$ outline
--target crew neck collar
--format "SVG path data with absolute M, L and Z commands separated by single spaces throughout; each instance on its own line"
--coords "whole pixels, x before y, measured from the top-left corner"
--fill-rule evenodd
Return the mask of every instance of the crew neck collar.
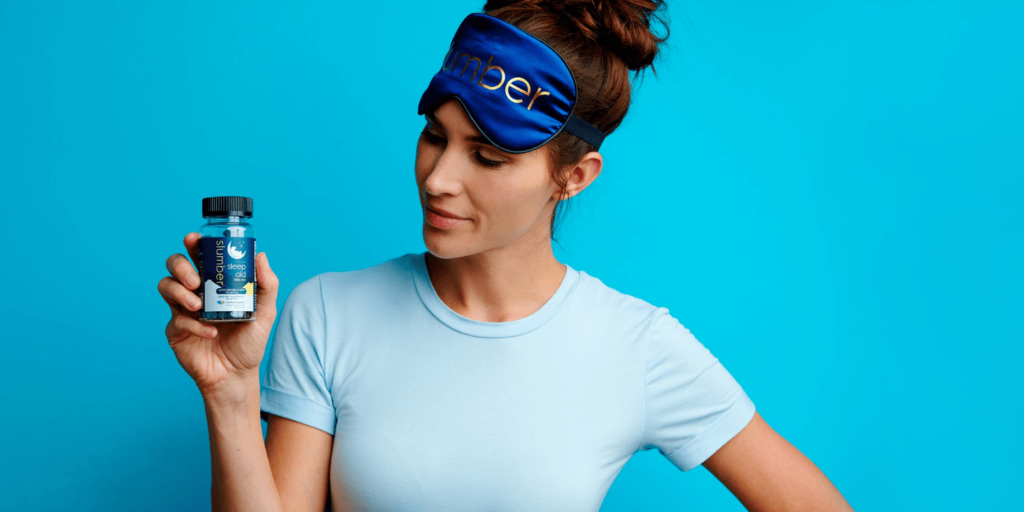
M 440 299 L 430 279 L 426 264 L 426 252 L 409 254 L 410 268 L 418 295 L 425 306 L 438 320 L 455 330 L 468 335 L 488 338 L 511 337 L 522 335 L 537 329 L 548 321 L 559 311 L 573 291 L 579 279 L 579 272 L 566 264 L 566 272 L 562 282 L 556 291 L 542 307 L 527 317 L 507 322 L 485 322 L 468 318 L 454 311 Z

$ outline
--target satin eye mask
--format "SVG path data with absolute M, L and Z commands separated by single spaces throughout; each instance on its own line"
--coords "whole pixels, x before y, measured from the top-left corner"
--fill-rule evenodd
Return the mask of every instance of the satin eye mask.
M 577 96 L 576 82 L 570 69 L 556 51 L 538 38 L 507 22 L 485 14 L 473 13 L 465 18 L 455 33 L 440 70 L 434 76 L 419 101 L 418 114 L 423 115 L 450 98 L 457 98 L 480 133 L 497 148 L 510 153 L 524 153 L 541 147 L 563 130 L 599 148 L 605 136 L 602 131 L 573 114 Z

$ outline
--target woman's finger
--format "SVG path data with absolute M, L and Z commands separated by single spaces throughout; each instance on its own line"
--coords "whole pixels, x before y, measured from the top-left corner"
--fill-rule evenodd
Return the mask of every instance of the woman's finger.
M 185 256 L 179 253 L 175 253 L 167 259 L 165 265 L 170 274 L 180 282 L 185 285 L 187 289 L 192 290 L 197 289 L 200 283 L 200 278 L 192 265 Z
M 198 311 L 202 305 L 202 302 L 197 295 L 188 290 L 176 279 L 170 276 L 164 276 L 158 284 L 158 289 L 161 295 L 167 300 L 171 300 L 190 311 Z
M 174 315 L 168 324 L 165 330 L 168 340 L 174 340 L 182 337 L 182 334 L 189 334 L 204 338 L 214 338 L 217 334 L 217 329 L 210 325 L 205 324 L 193 318 L 182 315 Z
M 196 232 L 190 232 L 183 238 L 183 243 L 193 263 L 198 264 L 199 254 L 198 256 L 199 246 L 198 242 L 202 235 Z
M 172 315 L 179 314 L 188 314 L 191 312 L 178 304 L 175 300 L 165 297 L 161 292 L 160 297 L 167 303 L 171 311 Z

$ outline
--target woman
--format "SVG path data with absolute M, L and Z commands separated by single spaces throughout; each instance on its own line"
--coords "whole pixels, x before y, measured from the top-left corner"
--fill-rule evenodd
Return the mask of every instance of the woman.
M 418 141 L 415 169 L 424 221 L 425 253 L 410 253 L 363 270 L 324 273 L 300 283 L 285 302 L 264 382 L 257 373 L 275 317 L 278 282 L 263 252 L 256 257 L 260 306 L 255 323 L 208 326 L 196 320 L 198 275 L 183 254 L 170 256 L 160 290 L 173 312 L 165 333 L 180 363 L 198 385 L 205 402 L 212 453 L 214 510 L 322 510 L 329 499 L 335 510 L 597 510 L 619 470 L 637 450 L 656 448 L 684 472 L 702 463 L 751 510 L 850 510 L 842 496 L 809 460 L 772 430 L 754 410 L 754 404 L 718 360 L 663 308 L 615 291 L 596 278 L 556 261 L 551 246 L 557 204 L 584 191 L 602 172 L 601 140 L 621 123 L 630 102 L 630 73 L 651 66 L 661 41 L 648 26 L 661 5 L 647 0 L 490 3 L 465 19 L 418 106 L 427 123 Z M 183 240 L 194 261 L 198 233 L 191 233 Z M 260 414 L 269 422 L 265 444 L 261 433 Z

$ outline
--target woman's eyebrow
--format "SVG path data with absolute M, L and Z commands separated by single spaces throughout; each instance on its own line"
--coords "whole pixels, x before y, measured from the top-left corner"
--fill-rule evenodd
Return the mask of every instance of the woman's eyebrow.
M 483 136 L 475 135 L 468 136 L 464 136 L 464 140 L 481 144 L 486 145 L 496 150 L 499 150 L 494 145 Z

